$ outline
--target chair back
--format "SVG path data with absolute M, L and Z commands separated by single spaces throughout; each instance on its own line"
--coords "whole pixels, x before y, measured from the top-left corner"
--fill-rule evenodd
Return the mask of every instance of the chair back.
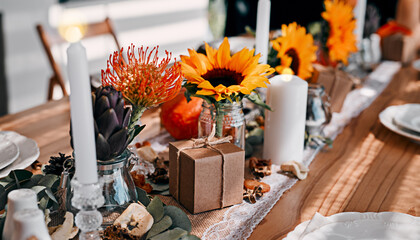
M 44 28 L 41 24 L 37 24 L 36 28 L 44 49 L 47 55 L 53 74 L 49 80 L 48 89 L 48 94 L 47 99 L 52 101 L 55 86 L 58 85 L 62 92 L 63 96 L 68 96 L 68 91 L 67 93 L 64 77 L 61 70 L 60 65 L 53 55 L 52 49 L 54 45 L 62 44 L 66 42 L 58 33 L 56 29 L 48 29 Z M 117 38 L 110 19 L 106 18 L 105 20 L 101 22 L 91 23 L 87 25 L 87 29 L 86 33 L 83 38 L 84 39 L 93 37 L 101 35 L 111 35 L 115 43 L 117 48 L 120 49 L 120 45 Z

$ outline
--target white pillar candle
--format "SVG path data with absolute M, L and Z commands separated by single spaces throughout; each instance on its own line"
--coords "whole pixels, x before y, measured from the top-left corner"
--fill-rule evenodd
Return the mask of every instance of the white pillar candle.
M 67 50 L 68 60 L 68 74 L 69 78 L 71 95 L 70 94 L 72 134 L 75 159 L 75 166 L 76 170 L 75 175 L 80 183 L 86 184 L 90 184 L 98 182 L 96 152 L 94 132 L 94 125 L 91 94 L 86 51 L 79 41 L 71 44 Z
M 294 75 L 278 75 L 270 79 L 270 84 L 267 91 L 267 104 L 271 107 L 273 111 L 266 111 L 263 156 L 266 159 L 272 159 L 273 164 L 279 165 L 284 162 L 291 161 L 297 161 L 301 162 L 303 157 L 305 126 L 308 86 L 307 82 Z
M 267 63 L 268 48 L 269 40 L 270 16 L 270 12 L 271 4 L 270 0 L 259 0 L 258 4 L 256 28 L 256 49 L 255 54 L 261 53 L 261 57 L 259 61 L 260 63 L 265 64 Z

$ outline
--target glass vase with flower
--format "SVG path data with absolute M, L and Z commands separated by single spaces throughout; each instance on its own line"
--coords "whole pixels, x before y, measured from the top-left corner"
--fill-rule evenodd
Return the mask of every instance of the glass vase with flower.
M 223 137 L 229 135 L 233 137 L 233 143 L 244 149 L 245 124 L 242 109 L 242 99 L 247 98 L 251 101 L 265 108 L 270 109 L 260 98 L 255 89 L 258 87 L 265 87 L 269 83 L 267 76 L 271 75 L 275 70 L 266 64 L 259 64 L 260 53 L 254 56 L 254 50 L 250 50 L 246 48 L 231 56 L 229 40 L 225 37 L 218 50 L 214 49 L 205 43 L 206 54 L 198 53 L 194 50 L 189 50 L 189 56 L 181 56 L 181 66 L 183 74 L 187 80 L 184 86 L 187 90 L 185 93 L 188 100 L 191 96 L 204 98 L 203 109 L 199 121 L 199 137 L 208 136 L 214 124 L 215 126 L 215 137 Z
M 158 47 L 153 48 L 150 52 L 142 47 L 137 49 L 133 44 L 127 49 L 127 57 L 123 59 L 123 50 L 114 52 L 110 57 L 107 63 L 107 69 L 102 71 L 102 86 L 92 93 L 95 124 L 96 148 L 98 163 L 98 174 L 103 184 L 103 194 L 105 198 L 105 205 L 99 209 L 103 216 L 103 226 L 110 225 L 126 208 L 132 202 L 137 200 L 136 188 L 130 173 L 133 161 L 137 160 L 133 153 L 128 149 L 129 145 L 145 126 L 139 126 L 140 118 L 146 109 L 170 100 L 176 96 L 181 87 L 182 77 L 180 64 L 176 63 L 168 68 L 171 58 L 171 53 L 166 52 L 166 57 L 159 61 L 158 54 Z

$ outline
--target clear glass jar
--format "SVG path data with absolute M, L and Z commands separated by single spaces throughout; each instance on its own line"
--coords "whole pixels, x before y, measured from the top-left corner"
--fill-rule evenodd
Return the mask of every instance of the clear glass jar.
M 102 226 L 110 226 L 118 216 L 127 208 L 129 204 L 137 200 L 137 194 L 134 182 L 130 174 L 129 166 L 132 155 L 132 153 L 127 149 L 119 156 L 111 160 L 103 161 L 98 160 L 98 173 L 99 177 L 103 183 L 103 195 L 105 198 L 105 203 L 102 207 L 98 209 L 101 213 L 103 217 L 103 222 Z
M 245 123 L 244 114 L 242 110 L 242 102 L 238 102 L 219 104 L 219 110 L 218 112 L 213 104 L 209 104 L 204 100 L 202 106 L 203 108 L 199 118 L 198 125 L 198 137 L 205 137 L 210 135 L 212 130 L 213 124 L 216 124 L 216 132 L 216 137 L 223 137 L 231 135 L 233 138 L 231 142 L 240 148 L 244 149 L 245 145 Z M 217 119 L 219 119 L 223 126 L 217 125 Z
M 329 123 L 331 119 L 330 102 L 329 96 L 325 92 L 323 86 L 318 84 L 310 84 L 308 87 L 307 110 L 306 117 L 306 130 L 309 135 L 316 136 L 322 136 L 323 132 L 322 131 L 325 125 Z

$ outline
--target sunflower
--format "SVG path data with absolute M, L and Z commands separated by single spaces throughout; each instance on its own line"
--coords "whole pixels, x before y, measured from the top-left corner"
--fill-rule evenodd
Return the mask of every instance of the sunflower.
M 316 52 L 317 48 L 314 44 L 313 38 L 311 34 L 307 34 L 305 27 L 298 26 L 295 21 L 287 26 L 283 24 L 282 27 L 282 34 L 283 35 L 272 41 L 273 47 L 278 53 L 276 57 L 280 59 L 280 65 L 276 67 L 276 71 L 281 74 L 291 73 L 296 75 L 303 79 L 306 79 L 310 77 L 313 70 L 312 62 L 316 60 Z
M 240 100 L 242 96 L 250 94 L 256 87 L 267 87 L 265 83 L 269 83 L 266 77 L 274 72 L 273 68 L 266 64 L 257 64 L 261 54 L 254 56 L 254 50 L 249 50 L 245 48 L 231 56 L 230 51 L 230 45 L 227 38 L 224 39 L 218 50 L 211 47 L 205 42 L 206 55 L 198 53 L 194 50 L 188 49 L 189 56 L 181 55 L 181 68 L 184 75 L 187 80 L 187 84 L 196 86 L 197 91 L 193 94 L 197 96 L 208 96 L 213 97 L 217 101 L 225 99 L 232 101 L 232 99 Z
M 356 37 L 353 32 L 356 26 L 356 21 L 354 18 L 351 5 L 347 4 L 343 1 L 337 0 L 326 0 L 324 1 L 326 11 L 321 14 L 323 18 L 327 21 L 330 29 L 328 39 L 326 45 L 329 51 L 329 56 L 332 61 L 340 61 L 347 65 L 348 62 L 347 60 L 350 53 L 357 51 L 356 41 Z

